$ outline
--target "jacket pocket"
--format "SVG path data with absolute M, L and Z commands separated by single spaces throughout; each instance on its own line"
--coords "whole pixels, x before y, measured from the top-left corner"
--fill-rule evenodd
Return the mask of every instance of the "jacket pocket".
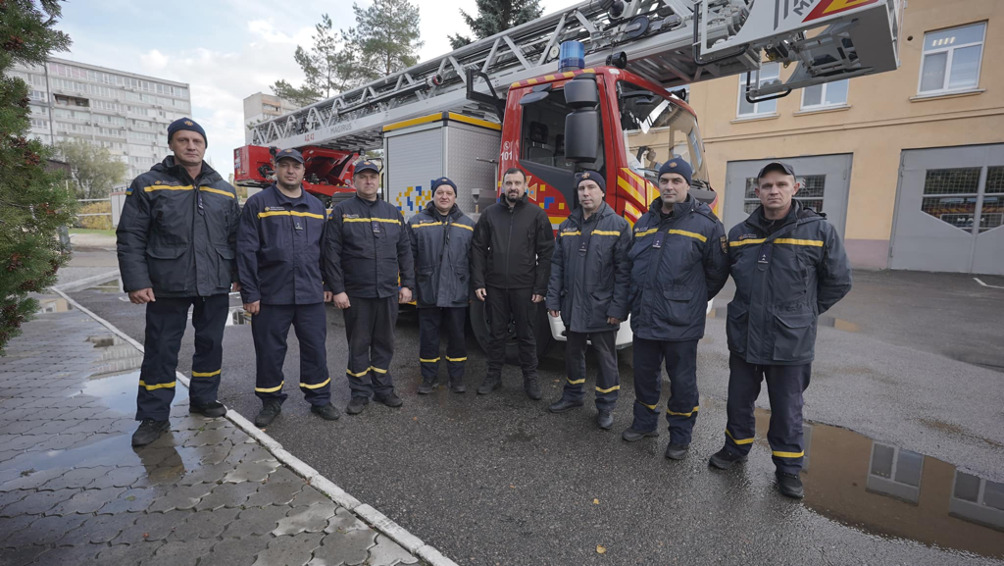
M 187 251 L 188 247 L 170 246 L 149 246 L 146 251 L 149 277 L 155 291 L 177 292 L 183 290 L 188 269 L 181 258 Z
M 229 287 L 231 283 L 235 278 L 235 273 L 234 264 L 235 254 L 234 250 L 227 246 L 220 246 L 214 246 L 219 257 L 218 276 L 218 286 L 223 287 Z
M 729 350 L 737 354 L 745 354 L 746 352 L 748 325 L 748 310 L 745 304 L 734 300 L 727 305 L 727 320 L 726 324 L 727 342 Z
M 665 314 L 667 322 L 674 326 L 690 326 L 694 321 L 691 304 L 695 294 L 693 290 L 686 287 L 676 286 L 666 288 L 663 292 Z
M 433 267 L 419 267 L 416 271 L 416 287 L 417 295 L 415 298 L 418 303 L 424 305 L 435 305 L 437 302 L 435 279 L 435 271 Z
M 816 316 L 812 311 L 807 312 L 783 312 L 775 314 L 775 331 L 773 353 L 773 361 L 797 361 L 809 359 L 813 356 L 816 331 Z

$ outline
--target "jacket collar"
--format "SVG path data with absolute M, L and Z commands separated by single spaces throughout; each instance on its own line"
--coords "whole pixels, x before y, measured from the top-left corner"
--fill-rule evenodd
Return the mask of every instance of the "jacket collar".
M 187 170 L 179 164 L 176 163 L 173 154 L 166 157 L 163 161 L 152 166 L 150 171 L 154 171 L 167 174 L 180 180 L 188 180 L 188 175 Z M 201 170 L 197 179 L 192 179 L 193 182 L 200 179 L 206 183 L 214 183 L 223 179 L 207 162 L 203 161 Z
M 773 232 L 783 226 L 795 223 L 804 223 L 825 218 L 811 209 L 804 208 L 799 201 L 793 199 L 791 208 L 786 216 L 780 220 L 774 221 L 767 220 L 763 213 L 763 205 L 758 206 L 750 215 L 746 221 L 748 224 L 764 232 Z
M 679 217 L 696 209 L 699 202 L 692 195 L 688 193 L 686 200 L 680 203 L 675 203 L 673 209 L 673 217 Z M 662 197 L 658 197 L 650 203 L 649 211 L 657 218 L 661 218 L 663 214 L 662 211 Z
M 294 206 L 302 204 L 306 204 L 306 200 L 304 196 L 306 192 L 301 186 L 301 197 L 294 199 L 286 195 L 278 188 L 276 183 L 274 183 L 268 188 L 273 191 L 274 198 L 281 204 L 287 204 Z
M 613 209 L 604 201 L 601 206 L 591 217 L 596 219 L 598 221 L 606 216 L 614 214 Z M 581 207 L 575 208 L 569 216 L 569 217 L 576 225 L 581 226 L 586 222 L 583 211 Z
M 431 200 L 422 211 L 434 219 L 438 219 L 441 215 Z M 462 214 L 457 204 L 454 204 L 446 216 L 453 219 L 459 218 Z
M 515 209 L 520 208 L 528 202 L 528 193 L 525 191 L 521 198 L 517 200 L 513 207 Z M 504 193 L 498 197 L 497 202 L 506 208 L 509 208 L 506 198 Z

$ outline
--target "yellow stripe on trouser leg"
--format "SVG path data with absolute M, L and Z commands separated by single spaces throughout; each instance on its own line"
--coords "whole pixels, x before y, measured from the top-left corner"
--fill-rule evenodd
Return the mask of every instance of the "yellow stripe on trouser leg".
M 329 378 L 324 381 L 320 383 L 316 384 L 310 384 L 300 383 L 299 386 L 306 389 L 311 389 L 311 390 L 320 388 L 325 386 L 329 384 L 331 380 Z
M 804 457 L 804 451 L 796 452 L 772 451 L 772 456 L 780 458 L 800 458 Z
M 620 388 L 619 384 L 614 386 L 606 389 L 599 388 L 601 387 L 596 387 L 595 390 L 597 393 L 604 394 L 609 393 L 620 390 Z
M 468 359 L 465 355 L 465 357 L 457 358 L 452 358 L 448 356 L 446 356 L 447 361 L 450 362 L 462 362 L 467 360 Z
M 568 384 L 573 385 L 579 385 L 584 384 L 586 380 L 583 378 L 584 379 L 573 380 L 569 378 L 566 378 Z
M 255 387 L 255 392 L 266 393 L 274 393 L 280 391 L 284 384 L 283 380 L 278 386 L 269 388 L 263 388 Z
M 700 407 L 696 406 L 689 412 L 676 412 L 672 411 L 667 408 L 667 414 L 673 416 L 679 416 L 690 417 L 695 413 L 699 411 Z
M 754 438 L 753 437 L 742 439 L 737 439 L 726 429 L 725 433 L 735 444 L 740 445 L 750 444 L 754 442 Z
M 435 363 L 439 362 L 441 358 L 437 357 L 432 359 L 420 358 L 420 362 L 423 363 Z
M 369 367 L 368 369 L 361 371 L 363 372 L 355 373 L 347 369 L 346 372 L 349 375 L 355 377 L 362 377 L 366 375 L 369 371 Z
M 376 373 L 385 374 L 389 371 L 385 369 L 383 369 L 378 368 L 371 366 L 370 366 L 369 370 L 376 372 Z
M 144 388 L 149 391 L 160 389 L 171 389 L 175 388 L 176 382 L 173 381 L 168 383 L 148 385 L 143 381 L 141 379 L 139 382 L 139 386 Z
M 652 411 L 655 411 L 656 409 L 656 405 L 651 405 L 643 403 L 642 404 L 639 400 L 638 402 L 647 408 Z
M 192 377 L 212 377 L 221 374 L 221 369 L 210 372 L 200 372 L 192 371 Z

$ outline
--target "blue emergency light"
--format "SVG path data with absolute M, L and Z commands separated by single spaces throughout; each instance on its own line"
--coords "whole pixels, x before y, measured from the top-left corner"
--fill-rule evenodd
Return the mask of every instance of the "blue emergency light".
M 563 72 L 583 69 L 584 65 L 584 44 L 578 41 L 565 41 L 560 44 L 559 57 L 559 72 Z

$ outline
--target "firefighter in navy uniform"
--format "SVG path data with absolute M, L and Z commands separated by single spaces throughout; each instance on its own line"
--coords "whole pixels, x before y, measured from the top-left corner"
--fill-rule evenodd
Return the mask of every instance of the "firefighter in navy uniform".
M 772 412 L 767 439 L 771 447 L 779 492 L 789 497 L 800 498 L 805 494 L 799 475 L 804 455 L 802 420 L 803 393 L 809 384 L 818 317 L 847 294 L 851 287 L 851 271 L 840 237 L 823 216 L 791 199 L 800 188 L 791 165 L 773 161 L 758 173 L 756 193 L 762 203 L 745 221 L 732 228 L 729 235 L 731 273 L 736 285 L 735 297 L 728 305 L 727 332 L 730 368 L 727 408 L 728 420 L 724 447 L 710 458 L 710 465 L 720 469 L 727 469 L 746 459 L 755 437 L 754 404 L 765 378 Z
M 402 216 L 396 207 L 379 198 L 380 174 L 375 161 L 361 160 L 355 164 L 353 183 L 356 190 L 356 196 L 336 204 L 326 225 L 323 249 L 324 280 L 336 306 L 343 310 L 346 336 L 349 348 L 347 370 L 352 397 L 345 411 L 351 415 L 361 413 L 372 398 L 390 407 L 399 407 L 404 403 L 395 393 L 390 368 L 394 347 L 394 329 L 398 315 L 398 303 L 410 303 L 414 286 L 414 260 L 409 236 Z
M 620 389 L 616 349 L 616 333 L 629 312 L 630 263 L 627 256 L 632 239 L 630 225 L 604 202 L 606 190 L 603 176 L 595 171 L 583 171 L 576 176 L 576 188 L 579 205 L 559 227 L 557 241 L 553 255 L 546 303 L 551 317 L 561 317 L 566 329 L 565 367 L 566 381 L 562 397 L 548 407 L 551 413 L 561 413 L 583 405 L 586 370 L 585 359 L 587 340 L 591 341 L 599 366 L 595 387 L 596 421 L 600 429 L 607 430 L 613 426 L 612 412 Z
M 632 262 L 631 282 L 635 399 L 633 424 L 621 437 L 630 442 L 657 435 L 661 367 L 663 362 L 670 380 L 671 393 L 666 412 L 670 437 L 665 456 L 675 460 L 683 459 L 687 454 L 699 409 L 699 395 L 696 378 L 696 358 L 698 341 L 704 335 L 707 303 L 722 289 L 728 277 L 728 260 L 723 226 L 708 206 L 689 194 L 692 172 L 690 164 L 677 156 L 660 166 L 658 181 L 661 195 L 634 226 L 634 240 L 629 256 Z
M 252 317 L 251 323 L 256 357 L 256 378 L 255 393 L 264 403 L 254 422 L 257 427 L 266 427 L 277 417 L 287 396 L 283 391 L 284 379 L 282 370 L 287 348 L 287 337 L 291 324 L 295 330 L 300 350 L 300 387 L 313 412 L 326 420 L 337 420 L 340 414 L 330 401 L 330 381 L 325 352 L 326 320 L 324 302 L 331 300 L 331 293 L 324 290 L 321 274 L 321 245 L 327 212 L 320 200 L 301 189 L 306 167 L 302 155 L 296 149 L 284 149 L 275 155 L 276 183 L 248 199 L 243 207 L 238 235 L 237 256 L 243 306 Z
M 181 118 L 168 126 L 168 144 L 173 153 L 134 180 L 129 188 L 117 230 L 117 253 L 123 285 L 132 303 L 146 305 L 145 348 L 139 383 L 136 419 L 142 422 L 132 438 L 134 447 L 151 443 L 169 428 L 170 407 L 175 392 L 178 355 L 190 308 L 195 335 L 190 388 L 190 412 L 213 418 L 225 415 L 227 409 L 216 399 L 221 376 L 223 331 L 229 311 L 228 291 L 239 289 L 234 262 L 237 230 L 240 213 L 235 189 L 202 160 L 208 143 L 202 127 L 189 118 Z
M 446 176 L 431 182 L 433 196 L 426 208 L 413 216 L 408 223 L 415 260 L 416 284 L 416 299 L 419 316 L 421 383 L 418 388 L 418 394 L 430 394 L 437 388 L 441 328 L 445 327 L 448 340 L 446 358 L 450 389 L 456 394 L 467 391 L 463 381 L 465 363 L 467 359 L 465 323 L 470 293 L 470 251 L 474 227 L 474 221 L 463 213 L 455 203 L 457 194 L 456 184 Z

